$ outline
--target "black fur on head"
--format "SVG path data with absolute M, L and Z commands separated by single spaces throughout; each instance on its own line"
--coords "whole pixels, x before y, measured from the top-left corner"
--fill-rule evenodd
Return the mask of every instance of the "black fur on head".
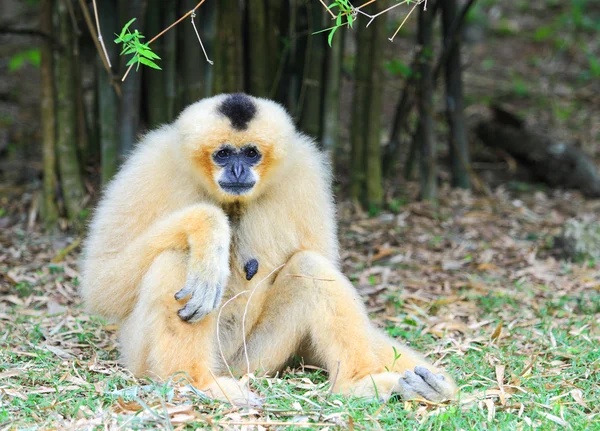
M 242 93 L 236 93 L 228 96 L 221 104 L 218 109 L 220 113 L 229 118 L 232 127 L 237 130 L 243 130 L 247 129 L 249 123 L 255 116 L 257 108 L 251 98 Z

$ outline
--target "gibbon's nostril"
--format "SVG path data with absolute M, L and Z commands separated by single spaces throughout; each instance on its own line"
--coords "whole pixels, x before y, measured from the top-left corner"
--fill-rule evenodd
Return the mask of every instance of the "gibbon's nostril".
M 234 175 L 237 179 L 240 179 L 241 175 L 244 173 L 244 169 L 242 165 L 240 164 L 234 164 L 232 168 L 232 171 Z

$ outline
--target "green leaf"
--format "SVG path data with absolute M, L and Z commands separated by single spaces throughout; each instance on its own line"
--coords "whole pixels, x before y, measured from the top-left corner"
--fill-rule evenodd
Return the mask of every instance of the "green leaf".
M 600 61 L 592 55 L 590 53 L 588 56 L 589 65 L 592 76 L 597 77 L 595 78 L 600 78 Z
M 127 55 L 132 54 L 136 52 L 135 48 L 126 46 L 123 50 L 120 55 Z
M 404 78 L 407 78 L 411 76 L 413 72 L 411 67 L 402 62 L 398 60 L 394 59 L 385 63 L 385 66 L 388 71 L 394 75 L 400 76 Z
M 339 27 L 334 27 L 331 31 L 328 36 L 328 43 L 331 48 L 332 45 L 332 41 L 334 34 Z
M 353 22 L 353 17 L 350 13 L 348 16 L 347 14 L 347 21 L 350 28 L 352 28 Z
M 342 16 L 343 15 L 339 14 L 338 15 L 336 18 L 336 26 L 340 26 L 342 23 Z
M 142 57 L 140 57 L 140 61 L 141 63 L 154 69 L 161 70 L 162 70 L 157 64 L 150 60 L 146 58 Z
M 18 53 L 11 57 L 8 64 L 8 68 L 11 73 L 20 69 L 28 63 L 36 67 L 39 67 L 41 62 L 41 54 L 39 49 L 35 48 L 22 51 Z
M 149 59 L 160 59 L 160 57 L 150 49 L 145 48 L 141 48 L 139 51 L 139 53 L 140 55 Z
M 547 40 L 551 38 L 554 32 L 553 28 L 550 26 L 542 26 L 544 27 L 539 27 L 535 32 L 533 37 L 535 41 L 543 41 Z
M 121 32 L 120 37 L 122 39 L 123 39 L 126 33 L 128 28 L 136 19 L 137 18 L 133 18 L 127 23 L 126 23 Z
M 136 55 L 130 59 L 126 65 L 127 66 L 129 66 L 137 62 L 139 63 L 140 59 L 140 57 Z

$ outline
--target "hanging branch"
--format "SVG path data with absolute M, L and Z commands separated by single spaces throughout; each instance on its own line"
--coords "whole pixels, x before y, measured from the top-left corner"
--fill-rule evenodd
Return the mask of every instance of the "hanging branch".
M 335 20 L 336 16 L 327 6 L 324 2 L 325 1 L 321 0 L 320 1 L 323 6 L 329 13 L 332 17 L 333 19 L 334 17 Z
M 351 28 L 354 19 L 360 14 L 370 19 L 366 26 L 370 26 L 373 21 L 378 17 L 392 10 L 399 6 L 408 5 L 414 1 L 414 5 L 410 10 L 400 25 L 389 40 L 393 42 L 395 37 L 414 11 L 419 5 L 424 4 L 424 10 L 427 11 L 427 0 L 403 0 L 391 6 L 384 10 L 373 15 L 360 10 L 366 6 L 373 3 L 378 0 L 369 0 L 358 7 L 354 7 L 349 0 L 336 0 L 328 7 L 323 0 L 320 0 L 321 4 L 336 21 L 336 25 L 332 27 L 316 32 L 317 33 L 324 31 L 330 31 L 328 39 L 331 47 L 331 40 L 336 30 L 341 27 L 347 25 Z M 332 7 L 338 7 L 339 11 L 336 16 L 331 10 Z M 343 17 L 347 17 L 347 22 L 343 22 Z
M 205 49 L 198 31 L 195 24 L 194 19 L 196 15 L 194 11 L 192 11 L 191 18 L 191 22 L 199 42 L 206 59 L 206 60 L 211 66 L 215 63 L 211 60 L 210 60 Z
M 102 40 L 101 36 L 97 36 L 88 10 L 84 0 L 79 0 L 79 4 L 83 14 L 86 25 L 98 52 L 102 62 L 110 78 L 111 85 L 113 86 L 117 95 L 121 98 L 121 91 L 119 85 L 114 82 L 111 67 L 110 61 L 103 43 L 99 42 Z
M 112 68 L 111 62 L 106 49 L 102 35 L 99 20 L 98 13 L 97 9 L 96 0 L 92 0 L 93 7 L 94 11 L 96 26 L 97 31 L 98 35 L 98 40 L 102 48 L 105 57 L 108 64 L 109 68 Z
M 165 29 L 152 38 L 146 45 L 150 45 L 152 43 L 172 28 L 178 24 L 189 16 L 193 14 L 206 0 L 200 0 L 195 7 L 177 20 Z M 122 79 L 124 82 L 132 68 L 135 63 L 129 64 L 129 66 Z

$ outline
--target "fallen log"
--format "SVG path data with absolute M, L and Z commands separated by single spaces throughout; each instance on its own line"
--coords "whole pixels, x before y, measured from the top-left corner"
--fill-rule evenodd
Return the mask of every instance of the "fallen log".
M 553 187 L 575 188 L 581 191 L 585 196 L 595 198 L 600 197 L 600 177 L 595 162 L 581 150 L 573 145 L 568 143 L 557 141 L 550 136 L 527 129 L 522 122 L 503 110 L 495 109 L 495 119 L 482 121 L 476 127 L 476 134 L 485 145 L 505 151 L 530 170 L 537 178 Z

